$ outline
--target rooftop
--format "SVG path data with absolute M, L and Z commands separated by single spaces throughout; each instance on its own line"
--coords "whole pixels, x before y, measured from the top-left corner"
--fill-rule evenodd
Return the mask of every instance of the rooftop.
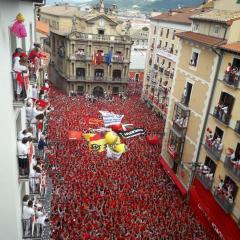
M 49 5 L 41 7 L 40 12 L 41 13 L 42 13 L 59 16 L 66 17 L 73 17 L 75 15 L 79 17 L 83 16 L 88 14 L 88 12 L 81 11 L 80 8 L 76 7 L 77 6 L 63 5 Z
M 191 16 L 200 12 L 201 10 L 201 8 L 192 8 L 188 7 L 190 8 L 184 8 L 170 11 L 166 13 L 163 13 L 159 15 L 152 18 L 150 19 L 157 21 L 171 22 L 183 24 L 188 25 L 189 25 L 193 22 L 190 19 Z
M 42 34 L 47 35 L 49 34 L 49 26 L 45 23 L 40 21 L 36 21 L 36 31 Z
M 211 36 L 202 34 L 189 31 L 185 32 L 177 33 L 176 36 L 180 38 L 186 39 L 192 41 L 198 42 L 204 45 L 213 47 L 217 47 L 221 45 L 226 43 L 226 39 L 225 41 L 224 39 Z
M 236 43 L 225 44 L 219 47 L 221 48 L 221 49 L 236 53 L 240 53 L 240 42 L 234 42 Z
M 222 10 L 217 9 L 213 9 L 213 10 L 196 14 L 190 17 L 191 19 L 198 20 L 215 22 L 224 23 L 228 25 L 231 25 L 233 21 L 240 19 L 240 11 Z

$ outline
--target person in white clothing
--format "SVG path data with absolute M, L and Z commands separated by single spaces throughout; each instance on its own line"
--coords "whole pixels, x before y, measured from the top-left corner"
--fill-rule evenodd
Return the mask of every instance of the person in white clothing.
M 33 208 L 33 201 L 29 200 L 27 206 L 23 206 L 23 211 L 22 215 L 23 223 L 23 232 L 24 236 L 28 236 L 31 235 L 32 227 L 32 217 L 36 216 L 35 215 L 35 212 Z
M 28 138 L 31 137 L 31 139 L 33 135 L 32 134 L 33 129 L 30 127 L 27 129 L 21 130 L 18 134 L 18 141 L 20 141 L 24 138 Z
M 25 137 L 21 140 L 23 141 L 18 141 L 17 150 L 18 148 L 18 154 L 19 170 L 19 174 L 22 175 L 29 175 L 29 169 L 28 152 L 28 148 L 27 144 L 29 139 L 26 137 Z

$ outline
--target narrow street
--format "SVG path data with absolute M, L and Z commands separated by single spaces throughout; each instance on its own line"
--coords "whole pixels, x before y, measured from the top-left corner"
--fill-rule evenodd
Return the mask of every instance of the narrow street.
M 50 102 L 54 109 L 49 115 L 48 132 L 50 153 L 49 158 L 49 174 L 52 180 L 53 186 L 51 223 L 52 239 L 67 239 L 71 240 L 88 239 L 189 239 L 213 239 L 198 223 L 194 217 L 192 211 L 181 197 L 180 193 L 165 173 L 159 161 L 159 157 L 161 149 L 161 144 L 151 146 L 147 141 L 145 135 L 121 140 L 127 145 L 128 151 L 122 155 L 119 160 L 113 160 L 106 157 L 106 152 L 99 153 L 90 151 L 87 143 L 84 139 L 78 140 L 68 140 L 68 130 L 88 132 L 92 128 L 99 128 L 88 123 L 88 118 L 99 118 L 99 110 L 110 111 L 124 115 L 123 122 L 133 124 L 137 127 L 142 127 L 146 129 L 148 134 L 161 133 L 163 129 L 163 123 L 159 116 L 153 115 L 141 100 L 139 92 L 130 83 L 129 96 L 126 100 L 115 97 L 113 103 L 106 100 L 99 100 L 93 103 L 85 100 L 84 96 L 68 97 L 52 86 L 50 93 Z

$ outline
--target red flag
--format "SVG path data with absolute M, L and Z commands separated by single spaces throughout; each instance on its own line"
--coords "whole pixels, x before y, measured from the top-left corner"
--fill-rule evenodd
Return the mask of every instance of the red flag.
M 81 139 L 82 133 L 81 131 L 69 131 L 68 134 L 68 138 L 71 140 L 77 140 Z
M 100 65 L 101 63 L 101 52 L 102 51 L 98 50 L 97 59 L 97 64 Z

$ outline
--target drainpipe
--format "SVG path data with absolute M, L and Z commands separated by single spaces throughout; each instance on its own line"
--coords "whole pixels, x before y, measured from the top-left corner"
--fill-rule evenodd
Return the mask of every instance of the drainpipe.
M 219 71 L 221 66 L 223 54 L 222 55 L 222 51 L 218 52 L 215 48 L 211 48 L 213 52 L 217 55 L 218 55 L 218 60 L 214 78 L 212 87 L 211 91 L 210 96 L 207 107 L 207 114 L 204 120 L 202 131 L 200 138 L 200 143 L 197 150 L 196 160 L 197 161 L 192 164 L 192 169 L 189 184 L 187 198 L 187 200 L 189 200 L 190 194 L 190 189 L 193 183 L 195 177 L 198 164 L 199 160 L 199 157 L 203 139 L 204 139 L 205 134 L 205 130 L 207 123 L 208 119 L 208 115 L 210 111 L 212 101 L 214 92 L 218 79 Z

